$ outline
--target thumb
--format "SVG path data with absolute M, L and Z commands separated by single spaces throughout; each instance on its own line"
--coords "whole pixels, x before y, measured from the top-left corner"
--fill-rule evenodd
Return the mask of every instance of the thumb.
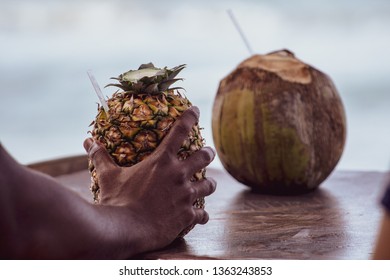
M 118 166 L 117 165 L 113 160 L 104 146 L 100 143 L 96 141 L 95 141 L 91 138 L 87 138 L 84 142 L 83 144 L 84 148 L 88 154 L 89 159 L 90 159 L 98 172 L 102 169 L 111 168 L 115 168 Z

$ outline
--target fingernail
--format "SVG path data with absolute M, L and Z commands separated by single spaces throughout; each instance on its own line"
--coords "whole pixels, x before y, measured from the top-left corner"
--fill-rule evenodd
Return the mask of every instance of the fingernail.
M 204 215 L 201 223 L 204 224 L 206 224 L 209 220 L 209 216 L 207 212 L 204 212 Z
M 216 154 L 214 149 L 210 147 L 204 147 L 208 149 L 207 150 L 210 156 L 210 162 L 212 162 L 215 158 Z
M 217 184 L 216 180 L 210 177 L 207 177 L 207 179 L 211 182 L 212 188 L 212 193 L 215 192 L 217 185 Z
M 190 109 L 194 112 L 197 118 L 199 118 L 200 114 L 200 111 L 198 107 L 196 106 L 192 106 Z
M 87 138 L 84 142 L 83 144 L 84 148 L 86 151 L 86 152 L 90 152 L 89 151 L 93 143 L 93 140 L 91 138 Z

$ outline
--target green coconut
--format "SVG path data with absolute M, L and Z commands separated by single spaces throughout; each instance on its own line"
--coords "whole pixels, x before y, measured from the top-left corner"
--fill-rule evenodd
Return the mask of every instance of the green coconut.
M 341 98 L 329 76 L 296 58 L 293 53 L 287 50 L 282 50 L 263 55 L 255 55 L 242 62 L 237 68 L 220 82 L 213 106 L 212 125 L 213 138 L 217 153 L 224 167 L 234 178 L 258 192 L 272 194 L 296 194 L 309 192 L 317 188 L 333 171 L 343 153 L 346 137 L 346 118 Z

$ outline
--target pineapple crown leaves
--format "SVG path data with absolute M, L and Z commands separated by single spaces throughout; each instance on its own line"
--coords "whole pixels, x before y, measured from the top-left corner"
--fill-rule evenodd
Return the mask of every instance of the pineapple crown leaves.
M 142 64 L 138 70 L 131 70 L 120 75 L 116 78 L 110 78 L 119 81 L 119 83 L 106 85 L 106 87 L 111 86 L 119 87 L 126 92 L 131 92 L 151 94 L 157 94 L 168 90 L 181 89 L 181 87 L 169 88 L 172 84 L 178 81 L 184 79 L 179 78 L 175 78 L 181 70 L 185 68 L 186 65 L 184 64 L 177 66 L 171 69 L 163 68 L 157 68 L 151 63 L 146 64 Z

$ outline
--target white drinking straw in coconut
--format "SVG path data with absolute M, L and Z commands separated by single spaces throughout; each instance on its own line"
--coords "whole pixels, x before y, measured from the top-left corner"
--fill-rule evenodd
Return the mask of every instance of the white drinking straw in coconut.
M 228 9 L 227 12 L 231 19 L 235 27 L 240 35 L 250 54 L 253 55 L 253 52 L 251 47 L 244 33 L 240 27 L 240 26 L 234 15 L 232 10 L 230 9 Z
M 107 115 L 108 117 L 108 113 L 109 109 L 106 100 L 105 100 L 102 92 L 93 74 L 92 75 L 92 70 L 88 70 L 87 73 L 92 84 L 103 108 Z

